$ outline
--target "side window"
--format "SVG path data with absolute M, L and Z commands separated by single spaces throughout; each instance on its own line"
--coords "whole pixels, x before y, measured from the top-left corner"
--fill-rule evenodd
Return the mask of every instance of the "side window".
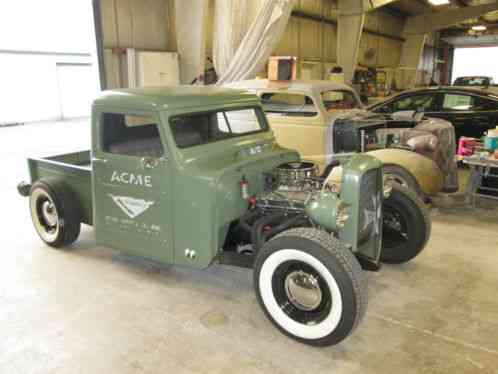
M 107 153 L 130 156 L 159 158 L 164 155 L 164 149 L 154 117 L 148 116 L 129 115 L 116 113 L 103 113 L 101 118 L 102 130 L 102 143 L 103 151 Z
M 471 110 L 490 111 L 494 111 L 498 110 L 498 101 L 493 100 L 491 99 L 480 97 L 474 97 L 474 106 Z
M 466 111 L 471 110 L 474 106 L 474 97 L 469 95 L 461 94 L 454 94 L 448 93 L 444 95 L 443 110 L 448 111 Z
M 392 103 L 390 103 L 388 104 L 382 105 L 372 110 L 375 113 L 391 113 L 392 111 Z
M 262 105 L 266 113 L 275 113 L 288 116 L 307 117 L 313 117 L 317 115 L 318 111 L 311 97 L 303 94 L 295 93 L 277 92 L 279 93 L 264 93 L 261 95 Z
M 425 111 L 430 111 L 433 107 L 434 100 L 436 95 L 430 94 L 422 94 L 416 95 L 403 97 L 394 102 L 392 112 L 403 111 L 408 111 L 421 109 Z

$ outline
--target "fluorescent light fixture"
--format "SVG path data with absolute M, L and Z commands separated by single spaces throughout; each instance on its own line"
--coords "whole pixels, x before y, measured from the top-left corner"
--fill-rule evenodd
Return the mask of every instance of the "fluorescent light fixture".
M 428 0 L 428 1 L 431 5 L 438 6 L 451 4 L 449 0 Z
M 484 31 L 488 28 L 486 26 L 482 25 L 474 25 L 476 26 L 472 26 L 472 30 L 477 31 Z

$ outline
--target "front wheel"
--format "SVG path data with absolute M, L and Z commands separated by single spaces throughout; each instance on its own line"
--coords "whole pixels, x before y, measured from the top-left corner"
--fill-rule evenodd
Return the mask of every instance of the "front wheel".
M 431 222 L 427 208 L 413 191 L 397 184 L 393 184 L 390 196 L 384 200 L 383 207 L 383 238 L 382 249 L 380 258 L 381 262 L 392 264 L 399 264 L 407 262 L 414 258 L 422 252 L 430 236 L 431 230 Z
M 265 244 L 259 253 L 254 266 L 254 284 L 258 301 L 268 318 L 285 334 L 300 342 L 316 346 L 327 346 L 337 344 L 351 334 L 363 317 L 367 304 L 367 286 L 361 267 L 351 252 L 335 238 L 326 232 L 312 228 L 299 228 L 286 231 L 276 236 Z

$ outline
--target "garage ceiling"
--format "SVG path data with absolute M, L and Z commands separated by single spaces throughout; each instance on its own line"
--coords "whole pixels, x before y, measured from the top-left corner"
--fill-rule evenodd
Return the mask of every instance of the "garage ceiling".
M 477 18 L 471 19 L 464 22 L 458 23 L 448 29 L 442 30 L 441 35 L 445 41 L 458 47 L 483 46 L 498 46 L 498 11 L 494 11 Z M 451 9 L 494 3 L 496 1 L 488 0 L 450 0 L 450 4 L 445 6 L 431 6 L 427 0 L 398 0 L 385 7 L 404 16 L 413 16 L 428 12 L 442 12 Z M 472 26 L 483 25 L 488 29 L 482 32 L 476 32 L 472 30 Z

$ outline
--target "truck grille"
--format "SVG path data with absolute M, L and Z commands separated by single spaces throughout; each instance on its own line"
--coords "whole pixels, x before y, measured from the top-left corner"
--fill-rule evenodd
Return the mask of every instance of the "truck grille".
M 358 227 L 358 243 L 361 244 L 369 240 L 381 240 L 382 224 L 382 198 L 383 188 L 382 173 L 381 169 L 373 169 L 366 172 L 362 177 L 360 184 L 359 224 Z

